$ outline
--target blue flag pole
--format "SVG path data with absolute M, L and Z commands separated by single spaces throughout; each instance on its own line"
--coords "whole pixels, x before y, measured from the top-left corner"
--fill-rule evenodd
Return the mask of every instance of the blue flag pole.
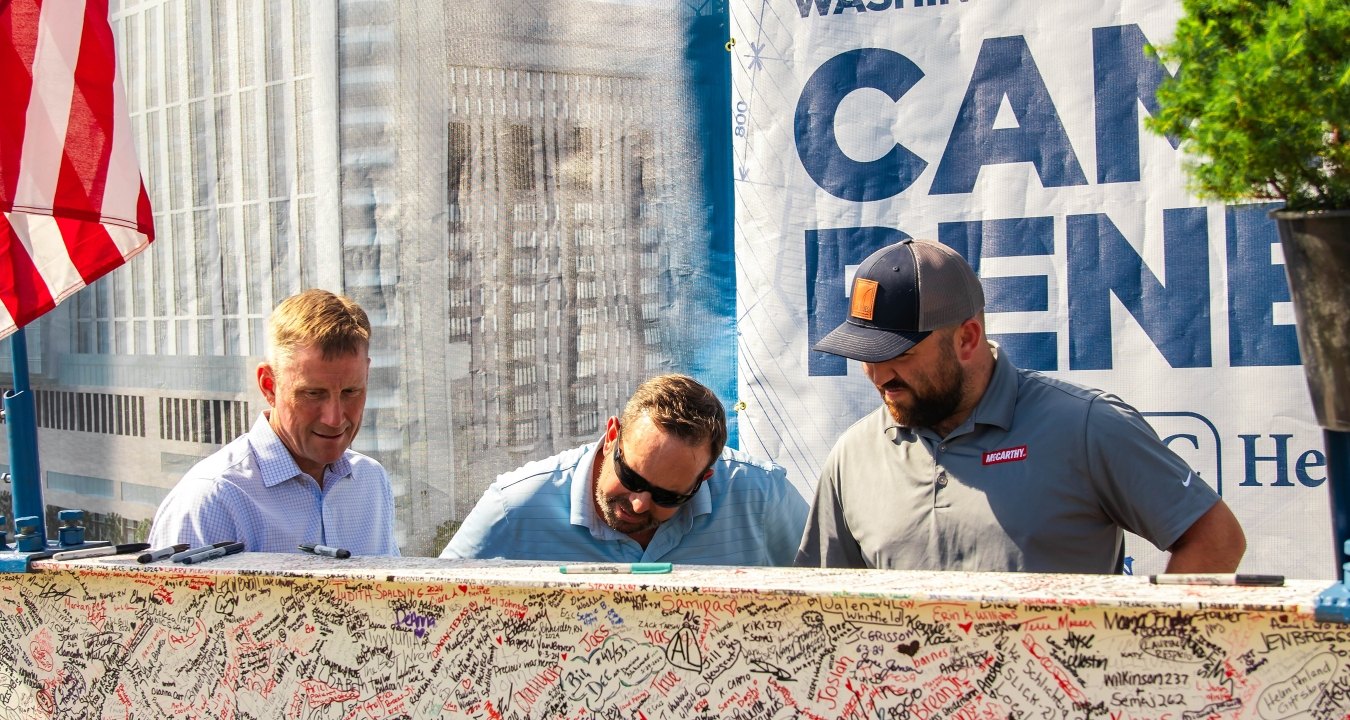
M 45 526 L 45 505 L 41 486 L 34 397 L 29 384 L 27 343 L 24 329 L 20 328 L 10 336 L 13 368 L 13 389 L 4 394 L 3 401 L 9 445 L 13 519 L 31 516 L 38 517 L 37 535 L 45 540 L 47 536 Z

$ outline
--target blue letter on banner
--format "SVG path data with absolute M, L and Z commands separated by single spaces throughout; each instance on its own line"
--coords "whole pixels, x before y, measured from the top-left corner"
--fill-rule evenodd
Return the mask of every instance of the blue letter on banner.
M 1267 212 L 1280 204 L 1229 206 L 1226 212 L 1226 244 L 1227 248 L 1230 363 L 1233 367 L 1297 365 L 1301 363 L 1294 324 L 1274 324 L 1273 304 L 1291 300 L 1286 274 L 1281 266 L 1272 263 L 1272 247 L 1278 240 L 1275 222 L 1267 217 Z
M 1023 36 L 986 39 L 981 48 L 971 80 L 931 189 L 932 194 L 971 193 L 981 167 L 992 164 L 1033 162 L 1043 187 L 1086 185 L 1087 180 L 1072 148 L 1052 100 Z M 995 129 L 994 125 L 1005 96 L 1018 122 L 1019 127 Z
M 1138 182 L 1140 176 L 1138 107 L 1141 102 L 1151 115 L 1159 111 L 1156 93 L 1163 81 L 1172 77 L 1158 59 L 1149 57 L 1145 50 L 1147 39 L 1137 25 L 1126 25 L 1093 29 L 1097 179 L 1098 183 Z M 1179 145 L 1179 139 L 1169 135 L 1168 140 L 1174 149 Z
M 860 162 L 848 157 L 839 146 L 835 133 L 835 118 L 840 104 L 846 96 L 858 89 L 871 88 L 883 91 L 896 102 L 925 75 L 912 61 L 897 52 L 876 48 L 864 48 L 846 52 L 831 58 L 815 71 L 804 87 L 795 111 L 795 135 L 798 154 L 806 171 L 820 188 L 841 199 L 858 202 L 875 201 L 895 196 L 910 186 L 926 168 L 927 162 L 898 143 L 885 156 L 873 161 Z
M 1068 275 L 1071 370 L 1110 369 L 1113 363 L 1109 295 L 1114 294 L 1147 334 L 1171 367 L 1211 367 L 1211 353 L 1206 209 L 1201 207 L 1164 210 L 1164 253 L 1167 284 L 1162 285 L 1105 214 L 1072 215 L 1067 218 Z

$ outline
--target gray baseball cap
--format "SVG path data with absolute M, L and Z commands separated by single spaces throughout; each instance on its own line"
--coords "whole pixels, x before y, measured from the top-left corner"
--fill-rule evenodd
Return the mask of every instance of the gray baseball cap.
M 883 362 L 903 354 L 938 328 L 958 324 L 983 311 L 985 298 L 980 281 L 964 258 L 952 249 L 935 241 L 908 239 L 874 252 L 859 265 L 853 281 L 848 319 L 813 346 L 815 350 L 865 362 Z

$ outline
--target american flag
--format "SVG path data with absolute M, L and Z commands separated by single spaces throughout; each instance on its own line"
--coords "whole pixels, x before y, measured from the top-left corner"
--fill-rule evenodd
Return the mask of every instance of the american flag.
M 0 337 L 7 336 L 53 308 L 59 302 L 119 266 L 149 245 L 154 236 L 150 203 L 139 171 L 124 91 L 120 81 L 107 0 L 0 0 Z

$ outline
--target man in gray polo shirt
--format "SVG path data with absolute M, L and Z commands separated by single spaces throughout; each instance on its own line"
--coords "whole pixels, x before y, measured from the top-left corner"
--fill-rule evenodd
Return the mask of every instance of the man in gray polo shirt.
M 1119 573 L 1124 529 L 1171 553 L 1167 572 L 1234 572 L 1245 550 L 1245 536 L 1228 506 L 1156 434 L 1135 410 L 1116 397 L 1017 368 L 984 333 L 984 295 L 976 274 L 960 255 L 937 242 L 908 240 L 875 252 L 859 266 L 853 282 L 849 318 L 817 344 L 814 349 L 861 361 L 867 377 L 876 385 L 885 404 L 856 423 L 840 437 L 826 461 L 795 564 L 802 566 L 944 570 Z

